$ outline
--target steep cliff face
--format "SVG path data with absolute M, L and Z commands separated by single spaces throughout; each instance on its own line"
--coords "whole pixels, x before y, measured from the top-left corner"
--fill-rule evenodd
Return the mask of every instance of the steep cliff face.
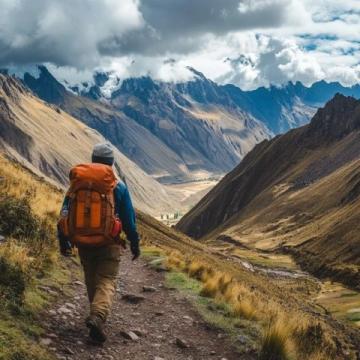
M 360 101 L 337 94 L 324 108 L 318 110 L 310 124 L 294 130 L 258 145 L 244 159 L 235 169 L 231 172 L 186 215 L 178 225 L 178 229 L 196 238 L 228 235 L 247 246 L 265 249 L 273 249 L 286 246 L 295 248 L 300 251 L 309 252 L 309 256 L 314 256 L 319 266 L 334 262 L 360 265 L 360 245 L 358 236 L 360 213 L 359 181 L 360 177 Z
M 33 170 L 46 176 L 63 185 L 67 183 L 69 169 L 77 163 L 90 161 L 91 150 L 94 144 L 106 140 L 96 131 L 88 127 L 56 106 L 48 104 L 33 95 L 16 79 L 0 74 L 0 150 L 20 161 Z M 177 197 L 149 176 L 134 163 L 118 150 L 114 148 L 116 157 L 116 167 L 124 175 L 133 195 L 136 206 L 149 213 L 156 215 L 164 211 L 171 211 L 177 202 Z

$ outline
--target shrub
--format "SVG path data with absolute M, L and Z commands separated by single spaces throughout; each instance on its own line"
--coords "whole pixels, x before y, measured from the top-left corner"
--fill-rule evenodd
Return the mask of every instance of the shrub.
M 31 254 L 41 255 L 54 246 L 54 230 L 48 220 L 39 218 L 38 216 L 34 215 L 30 206 L 30 202 L 29 195 L 19 199 L 8 195 L 0 194 L 0 234 L 9 237 L 13 237 L 21 242 L 25 243 Z
M 304 321 L 303 324 L 299 325 L 294 332 L 294 336 L 298 350 L 303 354 L 305 354 L 309 356 L 312 355 L 311 359 L 324 359 L 323 354 L 318 350 L 320 349 L 333 356 L 335 356 L 337 350 L 336 346 L 331 339 L 326 337 L 324 329 L 320 323 L 312 323 L 308 321 Z
M 198 280 L 201 280 L 203 275 L 206 271 L 207 267 L 202 263 L 198 261 L 195 260 L 191 262 L 188 268 L 188 270 L 189 276 L 194 278 Z
M 37 234 L 38 224 L 38 219 L 33 216 L 29 202 L 28 196 L 21 199 L 6 195 L 0 195 L 0 233 L 5 236 L 12 236 L 16 238 L 28 237 L 32 237 Z
M 323 330 L 320 324 L 306 324 L 298 328 L 295 334 L 298 340 L 298 345 L 304 353 L 309 354 L 319 348 L 323 342 Z
M 23 301 L 23 297 L 27 281 L 27 277 L 24 271 L 16 264 L 11 263 L 9 260 L 3 257 L 0 257 L 0 291 L 1 305 L 4 307 L 11 305 L 13 308 L 21 305 Z
M 176 252 L 172 252 L 166 256 L 165 265 L 168 269 L 174 269 L 178 271 L 184 271 L 184 270 L 186 267 L 184 260 L 182 260 L 181 256 Z
M 235 316 L 244 318 L 248 320 L 256 320 L 257 318 L 257 311 L 256 306 L 252 303 L 250 299 L 245 299 L 241 300 L 238 300 L 232 303 L 232 314 Z
M 40 274 L 53 261 L 54 237 L 54 231 L 47 220 L 34 215 L 30 206 L 30 195 L 18 198 L 4 194 L 0 194 L 0 234 L 7 237 L 6 242 L 0 245 L 0 301 L 4 308 L 10 306 L 13 310 L 22 305 L 24 294 L 26 287 L 31 281 L 35 273 Z
M 204 283 L 200 295 L 206 297 L 222 297 L 227 290 L 233 279 L 228 275 L 220 272 L 216 272 L 210 269 L 204 268 L 201 273 L 201 279 Z
M 233 280 L 232 277 L 227 274 L 221 274 L 220 278 L 219 276 L 218 286 L 219 292 L 223 295 L 224 295 L 229 287 L 229 286 Z
M 204 283 L 200 292 L 200 295 L 204 297 L 208 297 L 212 298 L 216 297 L 217 294 L 219 289 L 219 280 L 218 276 L 215 275 L 214 277 L 208 278 L 208 280 Z
M 291 330 L 288 323 L 281 319 L 277 319 L 277 320 L 269 322 L 268 326 L 265 329 L 263 336 L 259 358 L 261 360 L 288 360 L 292 359 L 291 355 L 290 346 L 290 339 L 292 331 Z

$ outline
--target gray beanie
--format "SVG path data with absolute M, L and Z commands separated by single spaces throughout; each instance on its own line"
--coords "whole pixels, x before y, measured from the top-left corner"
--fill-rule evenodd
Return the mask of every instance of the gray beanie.
M 108 165 L 113 165 L 114 161 L 114 153 L 111 144 L 107 143 L 99 143 L 94 146 L 92 154 L 92 161 L 95 162 L 102 163 Z

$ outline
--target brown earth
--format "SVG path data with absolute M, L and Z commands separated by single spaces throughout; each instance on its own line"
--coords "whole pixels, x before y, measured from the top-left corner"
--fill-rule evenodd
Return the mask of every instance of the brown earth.
M 118 288 L 114 302 L 113 309 L 107 324 L 108 340 L 102 348 L 88 343 L 88 331 L 83 322 L 88 313 L 88 305 L 85 287 L 80 281 L 74 281 L 71 286 L 74 298 L 62 298 L 55 306 L 44 315 L 45 335 L 41 342 L 48 345 L 50 350 L 56 354 L 58 359 L 129 359 L 133 360 L 162 359 L 239 359 L 239 355 L 221 330 L 216 329 L 206 324 L 196 311 L 186 296 L 171 288 L 164 287 L 164 274 L 156 271 L 141 260 L 131 263 L 130 254 L 125 254 L 122 258 L 119 276 Z M 124 293 L 136 294 L 145 297 L 139 304 L 133 304 L 121 299 Z M 132 331 L 141 333 L 138 340 L 127 340 L 120 332 L 127 332 Z M 143 292 L 143 285 L 155 287 L 155 292 Z M 182 347 L 177 344 L 177 339 L 183 341 L 188 347 Z M 251 357 L 240 357 L 246 359 Z
M 227 175 L 187 214 L 176 225 L 177 229 L 192 237 L 204 240 L 230 238 L 246 247 L 270 251 L 279 250 L 293 253 L 304 268 L 319 276 L 331 276 L 359 290 L 360 278 L 360 244 L 359 240 L 360 198 L 360 101 L 353 98 L 337 95 L 323 108 L 318 110 L 310 124 L 263 142 L 254 148 L 234 170 Z
M 194 241 L 176 230 L 165 226 L 142 212 L 138 212 L 137 217 L 138 229 L 144 246 L 159 249 L 158 254 L 165 255 L 174 260 L 181 256 L 188 266 L 203 264 L 217 273 L 223 273 L 232 278 L 235 283 L 239 284 L 259 316 L 259 321 L 251 321 L 241 317 L 232 318 L 224 317 L 236 337 L 236 345 L 238 345 L 238 336 L 244 334 L 253 344 L 245 343 L 247 348 L 259 349 L 263 327 L 267 325 L 269 310 L 278 312 L 287 322 L 293 319 L 297 323 L 306 319 L 308 331 L 312 329 L 314 325 L 321 324 L 322 334 L 307 332 L 302 338 L 307 343 L 316 342 L 330 359 L 359 359 L 360 332 L 356 328 L 332 318 L 327 310 L 317 305 L 319 290 L 318 282 L 306 277 L 297 278 L 280 276 L 273 276 L 271 272 L 258 272 L 244 265 L 242 254 L 234 254 L 211 244 Z M 117 298 L 113 315 L 110 319 L 110 347 L 105 351 L 131 351 L 139 346 L 148 349 L 153 349 L 150 344 L 159 342 L 160 348 L 152 355 L 165 357 L 160 351 L 180 351 L 177 347 L 173 347 L 174 336 L 178 336 L 197 349 L 184 349 L 183 357 L 197 359 L 196 350 L 202 356 L 200 347 L 207 348 L 217 354 L 204 358 L 235 358 L 223 354 L 230 345 L 230 340 L 224 340 L 221 331 L 211 331 L 196 314 L 189 301 L 194 299 L 191 295 L 183 302 L 183 296 L 179 293 L 162 288 L 163 276 L 144 266 L 143 262 L 131 264 L 127 254 L 123 259 L 119 276 L 120 289 L 144 295 L 147 299 L 139 305 L 130 305 Z M 46 344 L 61 356 L 71 359 L 83 359 L 86 354 L 90 359 L 90 353 L 104 359 L 100 349 L 87 350 L 87 333 L 83 323 L 88 308 L 84 287 L 75 283 L 78 279 L 77 268 L 73 268 L 74 278 L 70 290 L 74 291 L 71 297 L 64 297 L 63 292 L 69 293 L 67 285 L 60 291 L 55 291 L 59 285 L 45 289 L 48 282 L 40 278 L 38 283 L 50 296 L 45 295 L 48 300 L 56 298 L 61 300 L 42 316 L 42 323 L 46 330 L 42 343 Z M 36 190 L 34 198 L 34 208 L 38 214 L 56 214 L 62 199 L 61 195 L 39 178 L 36 178 L 19 166 L 10 163 L 4 158 L 1 164 L 1 175 L 8 180 L 8 187 L 13 195 L 20 196 L 29 188 Z M 120 335 L 121 330 L 129 331 L 131 324 L 148 332 L 136 343 L 123 344 L 124 339 Z M 162 324 L 172 325 L 163 341 L 157 340 L 153 333 L 161 335 Z M 156 286 L 157 292 L 141 294 L 143 284 Z M 182 325 L 185 316 L 189 316 L 197 322 L 194 326 Z M 31 336 L 31 341 L 38 341 L 37 335 L 29 334 L 28 326 L 25 322 L 26 336 Z M 152 315 L 159 310 L 166 312 L 156 318 Z M 124 359 L 123 355 L 110 355 L 114 358 Z M 141 313 L 138 317 L 132 315 L 131 311 Z M 59 353 L 69 347 L 68 354 Z M 299 359 L 307 359 L 300 351 Z M 37 315 L 33 319 L 35 325 L 38 321 Z M 61 313 L 56 313 L 65 303 Z M 252 329 L 260 330 L 253 334 Z M 37 269 L 36 275 L 41 276 Z M 170 313 L 167 309 L 176 311 Z M 216 241 L 216 245 L 222 244 Z

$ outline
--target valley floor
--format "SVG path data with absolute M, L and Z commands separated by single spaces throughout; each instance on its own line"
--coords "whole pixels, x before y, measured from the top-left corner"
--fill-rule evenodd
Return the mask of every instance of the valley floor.
M 180 201 L 178 205 L 178 208 L 174 208 L 174 211 L 170 213 L 163 213 L 155 218 L 160 221 L 169 226 L 174 225 L 180 220 L 183 215 L 187 212 L 209 192 L 221 179 L 215 178 L 210 178 L 208 179 L 202 179 L 193 181 L 178 183 L 168 184 L 164 186 L 177 194 Z
M 299 279 L 306 279 L 315 284 L 314 289 L 317 289 L 311 295 L 315 308 L 321 309 L 330 314 L 335 318 L 345 322 L 360 330 L 360 292 L 347 288 L 342 284 L 325 279 L 321 280 L 300 269 L 290 255 L 275 253 L 243 248 L 241 245 L 227 244 L 229 243 L 219 244 L 218 240 L 216 242 L 207 244 L 213 247 L 214 250 L 227 256 L 239 263 L 246 269 L 252 272 L 264 274 L 274 279 L 278 279 L 279 282 L 286 280 L 295 282 Z
M 130 254 L 125 254 L 122 259 L 119 277 L 119 285 L 114 303 L 113 310 L 108 322 L 108 330 L 109 338 L 104 347 L 96 347 L 88 343 L 87 330 L 84 324 L 84 320 L 87 315 L 88 306 L 84 284 L 74 280 L 71 286 L 75 297 L 62 299 L 56 305 L 44 315 L 45 334 L 41 341 L 59 359 L 67 360 L 98 359 L 160 360 L 195 359 L 239 359 L 239 355 L 229 340 L 226 339 L 222 331 L 208 325 L 200 316 L 186 297 L 173 288 L 164 286 L 164 274 L 156 271 L 142 260 L 134 262 L 130 261 Z M 136 294 L 144 298 L 138 304 L 129 303 L 121 298 L 124 293 Z M 123 332 L 133 331 L 139 335 L 139 339 L 133 340 L 125 339 Z M 152 286 L 154 291 L 150 292 L 143 292 L 143 286 Z M 243 359 L 252 359 L 249 355 Z

